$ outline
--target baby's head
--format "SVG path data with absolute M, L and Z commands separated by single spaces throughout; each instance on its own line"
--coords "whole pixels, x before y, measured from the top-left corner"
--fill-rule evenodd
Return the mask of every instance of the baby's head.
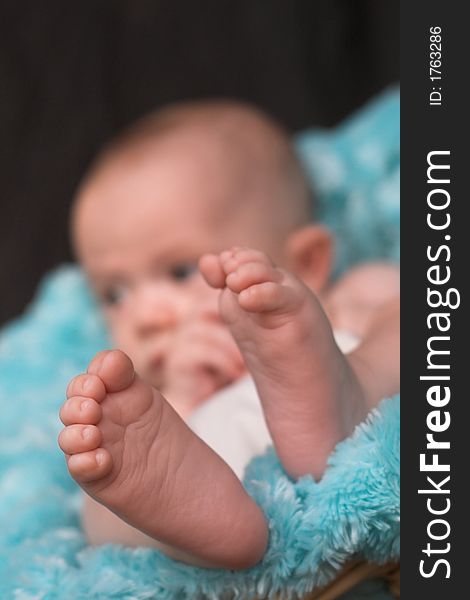
M 219 252 L 234 245 L 257 248 L 269 254 L 275 262 L 292 270 L 317 291 L 325 285 L 329 275 L 331 255 L 330 236 L 321 226 L 311 224 L 312 209 L 309 188 L 300 164 L 285 132 L 260 111 L 239 103 L 226 101 L 185 103 L 162 110 L 143 119 L 117 139 L 100 155 L 79 189 L 73 211 L 72 228 L 76 253 L 102 306 L 116 344 L 131 356 L 138 371 L 157 385 L 168 342 L 180 324 L 200 313 L 217 315 L 217 292 L 206 285 L 197 269 L 198 258 L 206 252 Z

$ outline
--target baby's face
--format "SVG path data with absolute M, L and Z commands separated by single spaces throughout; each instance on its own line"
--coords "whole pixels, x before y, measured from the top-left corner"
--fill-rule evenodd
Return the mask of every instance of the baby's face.
M 128 159 L 110 166 L 87 185 L 81 195 L 75 215 L 74 230 L 78 255 L 101 304 L 116 345 L 127 353 L 134 362 L 137 371 L 155 386 L 161 386 L 164 360 L 175 333 L 190 320 L 202 315 L 218 319 L 218 292 L 207 285 L 197 269 L 198 260 L 205 252 L 219 252 L 233 245 L 246 245 L 262 249 L 275 255 L 279 253 L 279 245 L 266 240 L 259 220 L 246 206 L 244 210 L 236 210 L 237 196 L 242 190 L 233 179 L 233 173 L 225 168 L 212 156 L 196 156 L 188 147 L 188 152 L 166 152 L 155 161 L 144 157 L 134 161 Z

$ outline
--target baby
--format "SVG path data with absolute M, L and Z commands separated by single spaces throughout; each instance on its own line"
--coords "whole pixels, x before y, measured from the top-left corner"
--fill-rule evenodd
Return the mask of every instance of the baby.
M 319 224 L 311 223 L 311 200 L 304 174 L 285 133 L 258 111 L 233 102 L 181 104 L 148 117 L 118 139 L 102 154 L 80 188 L 73 212 L 73 236 L 77 254 L 101 304 L 118 350 L 98 353 L 85 373 L 71 380 L 60 415 L 65 427 L 58 438 L 71 475 L 92 499 L 85 504 L 84 522 L 91 541 L 154 545 L 175 558 L 200 566 L 236 569 L 252 566 L 262 558 L 269 537 L 264 515 L 247 493 L 230 467 L 186 425 L 182 419 L 214 393 L 238 380 L 247 370 L 255 382 L 266 422 L 280 461 L 292 478 L 307 474 L 320 478 L 335 443 L 346 437 L 380 399 L 398 391 L 398 302 L 384 302 L 397 292 L 392 276 L 391 293 L 374 301 L 356 333 L 364 337 L 358 348 L 346 357 L 339 349 L 319 298 L 325 297 L 326 308 L 339 323 L 350 292 L 367 297 L 354 278 L 330 294 L 333 301 L 328 309 L 328 287 L 333 247 L 329 233 Z

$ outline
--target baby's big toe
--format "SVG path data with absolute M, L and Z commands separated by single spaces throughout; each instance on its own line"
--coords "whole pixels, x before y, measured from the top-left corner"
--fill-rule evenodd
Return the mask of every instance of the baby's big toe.
M 109 351 L 103 351 L 98 353 L 91 362 L 87 370 L 88 374 L 98 376 L 104 384 L 108 392 L 118 392 L 127 388 L 132 384 L 135 374 L 133 364 L 129 357 L 123 352 L 119 350 L 111 350 Z

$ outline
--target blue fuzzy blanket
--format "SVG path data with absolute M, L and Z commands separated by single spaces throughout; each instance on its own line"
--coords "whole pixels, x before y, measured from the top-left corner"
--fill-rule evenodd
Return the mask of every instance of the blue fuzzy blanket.
M 339 444 L 330 460 L 330 466 L 320 484 L 307 477 L 295 483 L 286 476 L 272 451 L 252 461 L 245 476 L 245 485 L 265 511 L 270 525 L 270 546 L 261 564 L 244 572 L 199 569 L 176 562 L 153 550 L 111 546 L 95 549 L 87 547 L 79 525 L 80 492 L 66 471 L 65 462 L 56 442 L 60 426 L 57 415 L 67 381 L 86 366 L 94 352 L 108 345 L 103 325 L 78 269 L 65 266 L 45 280 L 28 312 L 0 333 L 0 402 L 2 409 L 0 424 L 0 598 L 4 600 L 173 599 L 274 597 L 277 592 L 290 599 L 332 579 L 343 563 L 355 555 L 380 563 L 399 557 L 399 398 L 385 400 L 351 438 Z M 392 89 L 332 132 L 307 132 L 298 138 L 298 146 L 319 195 L 322 217 L 339 235 L 337 273 L 357 261 L 374 257 L 398 258 L 398 180 L 399 174 L 398 93 Z

